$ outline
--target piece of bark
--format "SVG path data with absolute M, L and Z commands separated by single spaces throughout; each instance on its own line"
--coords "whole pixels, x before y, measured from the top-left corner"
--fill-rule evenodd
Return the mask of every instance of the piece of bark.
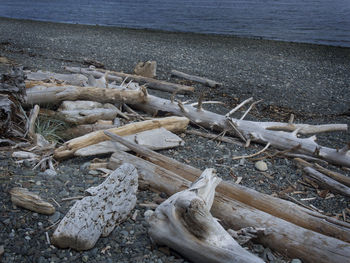
M 135 67 L 134 71 L 136 75 L 139 75 L 145 77 L 152 78 L 156 77 L 157 62 L 155 61 L 147 61 L 145 62 L 139 62 Z
M 301 207 L 291 202 L 260 193 L 252 189 L 233 183 L 224 180 L 216 189 L 218 193 L 221 193 L 228 197 L 280 218 L 307 229 L 326 235 L 337 238 L 346 242 L 350 242 L 350 224 L 328 217 L 316 212 Z M 123 144 L 136 153 L 147 158 L 153 163 L 158 165 L 177 174 L 190 181 L 195 181 L 203 171 L 193 167 L 182 163 L 141 146 L 123 139 L 122 137 L 106 132 L 113 140 Z
M 172 70 L 171 73 L 171 75 L 173 75 L 177 77 L 182 78 L 200 83 L 213 88 L 216 88 L 222 85 L 221 83 L 211 80 L 207 78 L 197 76 L 184 73 L 176 70 Z
M 157 128 L 163 127 L 168 130 L 174 132 L 180 132 L 185 130 L 189 122 L 188 118 L 180 117 L 166 117 L 164 118 L 156 119 L 133 123 L 128 124 L 117 128 L 108 129 L 109 132 L 115 133 L 121 136 L 124 136 L 140 132 Z M 104 134 L 103 130 L 99 130 L 71 140 L 66 142 L 60 147 L 55 150 L 54 155 L 57 159 L 67 158 L 74 155 L 75 152 L 80 149 L 103 141 L 109 140 L 109 137 Z
M 17 206 L 22 207 L 27 209 L 41 214 L 50 215 L 55 213 L 55 209 L 53 205 L 41 199 L 41 197 L 25 188 L 15 187 L 10 190 L 11 198 L 12 203 Z
M 318 185 L 325 189 L 329 190 L 334 193 L 337 193 L 350 197 L 350 188 L 343 184 L 321 173 L 315 169 L 311 167 L 306 167 L 303 169 L 307 174 L 307 178 L 310 179 Z
M 189 118 L 191 122 L 197 125 L 214 130 L 223 131 L 238 136 L 245 141 L 249 140 L 265 144 L 269 144 L 274 147 L 284 150 L 295 149 L 294 152 L 311 156 L 314 156 L 339 165 L 350 167 L 350 154 L 347 154 L 347 151 L 342 151 L 335 149 L 318 145 L 315 141 L 317 136 L 312 136 L 308 138 L 299 138 L 297 134 L 307 134 L 319 132 L 347 130 L 347 124 L 341 124 L 317 125 L 295 124 L 272 122 L 260 122 L 250 121 L 226 117 L 226 116 L 203 110 L 199 110 L 189 105 L 184 105 L 179 102 L 177 103 L 148 94 L 144 102 L 145 103 L 133 104 L 133 107 L 153 114 L 158 111 L 169 112 L 175 115 Z M 269 127 L 291 127 L 291 125 L 296 129 L 292 132 L 270 130 Z
M 62 101 L 67 100 L 90 100 L 102 103 L 111 103 L 124 102 L 128 103 L 132 101 L 135 103 L 140 103 L 144 101 L 145 97 L 145 91 L 141 89 L 137 90 L 121 89 L 112 89 L 89 87 L 82 87 L 70 85 L 62 85 L 47 83 L 42 83 L 26 89 L 27 97 L 26 104 L 45 104 L 43 105 L 51 104 L 57 104 Z
M 85 75 L 81 74 L 63 74 L 39 70 L 38 72 L 25 71 L 26 75 L 28 81 L 41 81 L 46 82 L 50 81 L 53 82 L 64 83 L 70 85 L 80 86 L 84 86 L 88 83 L 88 79 Z
M 172 92 L 177 91 L 177 93 L 191 93 L 194 91 L 194 87 L 182 85 L 171 83 L 164 81 L 140 76 L 136 75 L 119 72 L 102 70 L 100 69 L 92 70 L 88 69 L 84 69 L 76 67 L 65 67 L 66 71 L 78 73 L 80 72 L 84 74 L 96 74 L 96 72 L 101 73 L 102 75 L 106 72 L 108 72 L 108 76 L 115 76 L 123 78 L 128 78 L 129 80 L 133 80 L 141 84 L 145 84 L 146 86 L 150 88 L 169 92 L 174 93 Z
M 265 228 L 268 236 L 259 236 L 257 241 L 262 243 L 266 246 L 291 258 L 299 258 L 306 262 L 343 262 L 349 255 L 350 251 L 350 247 L 349 243 L 311 231 L 276 217 L 257 209 L 242 203 L 228 196 L 229 193 L 224 193 L 216 192 L 215 199 L 211 211 L 214 217 L 218 218 L 224 225 L 231 229 L 238 230 L 249 227 L 260 228 Z M 175 193 L 190 187 L 191 182 L 185 178 L 150 162 L 125 152 L 119 151 L 111 156 L 108 168 L 113 169 L 124 163 L 130 163 L 135 165 L 139 172 L 139 181 L 141 189 L 150 189 L 156 192 L 163 192 L 170 196 Z M 255 196 L 252 200 L 258 200 L 259 196 Z M 295 217 L 299 217 L 296 212 Z
M 105 237 L 109 235 L 117 225 L 126 220 L 131 211 L 136 204 L 136 194 L 138 187 L 138 175 L 134 166 L 130 164 L 124 164 L 114 171 L 103 183 L 96 187 L 92 187 L 86 190 L 91 196 L 84 197 L 82 200 L 77 201 L 61 221 L 54 233 L 51 240 L 53 244 L 61 248 L 65 248 L 69 247 L 78 250 L 87 250 L 92 248 L 95 244 L 100 236 Z
M 243 248 L 233 239 L 210 213 L 215 193 L 215 187 L 220 183 L 221 179 L 217 177 L 212 169 L 206 169 L 198 179 L 187 189 L 174 194 L 157 207 L 155 211 L 145 219 L 150 223 L 149 233 L 153 241 L 160 245 L 165 245 L 175 250 L 193 262 L 215 262 L 219 263 L 232 262 L 248 263 L 253 262 L 264 262 L 263 260 L 252 254 Z
M 148 148 L 154 150 L 168 149 L 177 147 L 184 144 L 184 141 L 180 137 L 164 128 L 149 130 L 134 134 L 123 137 L 127 140 L 131 141 Z M 76 156 L 88 156 L 106 154 L 112 153 L 118 150 L 126 151 L 129 149 L 121 144 L 117 143 L 113 141 L 108 140 L 86 147 L 82 148 L 78 150 L 73 154 Z

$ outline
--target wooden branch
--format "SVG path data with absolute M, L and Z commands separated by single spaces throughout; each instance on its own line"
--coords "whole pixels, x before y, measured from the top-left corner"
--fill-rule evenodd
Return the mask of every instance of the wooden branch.
M 251 97 L 247 99 L 242 102 L 226 114 L 225 117 L 229 117 L 231 115 L 246 104 L 253 100 L 253 97 Z
M 325 175 L 310 167 L 305 167 L 303 170 L 307 173 L 307 177 L 318 184 L 320 186 L 325 189 L 329 189 L 332 192 L 339 193 L 345 196 L 346 196 L 350 197 L 350 188 L 342 184 L 337 181 L 332 179 Z
M 17 206 L 22 207 L 35 212 L 47 215 L 50 215 L 55 213 L 55 209 L 53 205 L 41 199 L 41 197 L 31 192 L 27 189 L 25 188 L 15 187 L 10 190 L 11 198 L 12 203 Z
M 95 78 L 100 78 L 104 76 L 105 72 L 101 72 L 94 69 L 87 68 L 71 67 L 64 67 L 64 69 L 70 72 L 74 73 L 78 73 L 86 75 L 90 75 L 94 77 Z M 115 76 L 117 75 L 111 75 L 109 74 L 105 77 L 110 81 L 115 81 L 119 83 L 120 83 L 123 81 L 123 77 Z
M 63 74 L 51 72 L 43 71 L 40 70 L 36 72 L 26 71 L 25 71 L 27 79 L 25 80 L 30 81 L 31 84 L 34 81 L 41 81 L 48 82 L 46 81 L 64 83 L 69 85 L 82 86 L 86 86 L 88 79 L 87 77 L 81 74 Z
M 76 202 L 59 224 L 52 237 L 52 243 L 61 248 L 65 248 L 69 247 L 78 250 L 87 250 L 92 248 L 95 244 L 100 236 L 105 237 L 109 235 L 117 225 L 124 221 L 136 204 L 136 194 L 138 187 L 138 175 L 134 166 L 130 164 L 124 164 L 113 172 L 104 182 L 96 187 L 92 187 L 86 190 L 91 196 L 86 197 Z
M 247 227 L 266 228 L 268 233 L 266 236 L 260 236 L 257 240 L 268 247 L 292 258 L 299 258 L 306 262 L 331 262 L 338 263 L 348 257 L 350 249 L 348 243 L 308 230 L 251 207 L 235 200 L 227 196 L 227 192 L 221 193 L 217 191 L 215 197 L 211 213 L 229 228 L 237 230 Z M 125 152 L 118 152 L 112 155 L 109 164 L 109 168 L 113 169 L 124 163 L 132 163 L 138 169 L 140 178 L 139 182 L 142 189 L 150 189 L 157 192 L 163 192 L 170 195 L 185 189 L 190 186 L 191 182 L 183 177 L 150 162 Z M 259 196 L 253 196 L 252 202 L 259 200 Z M 298 213 L 293 215 L 298 218 Z
M 227 137 L 214 134 L 201 132 L 196 130 L 186 130 L 186 133 L 189 134 L 196 135 L 207 138 L 211 139 L 228 143 L 238 145 L 243 147 L 245 145 L 236 139 Z
M 141 89 L 137 90 L 117 89 L 112 89 L 89 87 L 81 87 L 77 86 L 61 85 L 47 83 L 43 83 L 32 87 L 26 90 L 27 94 L 26 104 L 56 104 L 62 101 L 67 100 L 90 100 L 103 103 L 114 103 L 118 102 L 135 103 L 139 103 L 143 102 L 145 98 L 145 94 Z
M 222 85 L 221 83 L 211 80 L 206 78 L 193 75 L 190 75 L 176 70 L 172 70 L 171 73 L 171 75 L 178 76 L 176 77 L 182 78 L 200 83 L 213 88 L 216 88 Z
M 111 76 L 115 76 L 123 78 L 127 78 L 135 81 L 141 84 L 143 84 L 147 85 L 147 87 L 168 92 L 172 92 L 176 90 L 180 93 L 191 93 L 194 91 L 194 87 L 193 87 L 182 85 L 171 83 L 165 81 L 159 80 L 154 79 L 141 76 L 130 74 L 119 72 L 112 71 L 108 71 L 110 77 Z M 97 74 L 94 72 L 98 72 L 102 74 L 106 72 L 106 70 L 100 69 L 93 70 L 80 68 L 76 67 L 65 67 L 65 70 L 71 72 L 87 74 Z
M 217 188 L 217 192 L 248 205 L 307 229 L 326 235 L 340 239 L 347 242 L 350 242 L 350 225 L 328 217 L 321 214 L 310 211 L 299 206 L 291 202 L 260 193 L 252 189 L 236 184 L 224 181 Z M 126 146 L 133 151 L 147 158 L 153 163 L 173 172 L 190 181 L 195 181 L 200 175 L 202 171 L 191 166 L 179 162 L 175 160 L 125 140 L 122 137 L 106 132 L 112 139 Z
M 141 122 L 132 123 L 116 128 L 108 129 L 109 132 L 115 133 L 121 136 L 124 136 L 140 132 L 157 128 L 163 127 L 168 130 L 174 132 L 184 131 L 189 123 L 189 119 L 182 117 L 167 117 L 163 118 L 143 121 Z M 109 137 L 104 134 L 102 130 L 99 130 L 71 140 L 66 142 L 60 147 L 56 149 L 54 153 L 54 157 L 58 159 L 67 158 L 74 155 L 77 150 L 109 139 Z
M 27 128 L 28 136 L 32 139 L 34 139 L 35 131 L 35 123 L 39 113 L 40 109 L 41 108 L 37 105 L 35 105 L 33 109 L 30 112 L 29 120 L 28 120 L 27 124 Z

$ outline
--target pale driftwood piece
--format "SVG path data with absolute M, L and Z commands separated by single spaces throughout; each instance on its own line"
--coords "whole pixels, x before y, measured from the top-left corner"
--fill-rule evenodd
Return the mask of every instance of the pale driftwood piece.
M 178 76 L 176 77 L 182 78 L 200 83 L 213 88 L 216 88 L 222 85 L 221 83 L 215 81 L 202 77 L 197 76 L 184 73 L 176 70 L 172 70 L 171 73 L 171 75 Z
M 105 72 L 101 72 L 94 69 L 87 68 L 71 67 L 64 67 L 64 69 L 70 72 L 74 73 L 78 73 L 86 75 L 90 75 L 94 77 L 95 78 L 100 78 L 104 76 Z M 111 75 L 109 74 L 105 77 L 110 81 L 115 81 L 119 83 L 120 83 L 123 81 L 123 77 L 115 76 L 117 75 Z
M 342 195 L 350 197 L 350 188 L 339 182 L 321 173 L 315 169 L 311 167 L 306 167 L 303 169 L 307 174 L 307 178 L 308 178 L 315 182 L 320 186 L 325 189 L 327 189 L 331 191 L 332 192 L 342 194 Z
M 303 167 L 311 167 L 322 173 L 335 180 L 349 187 L 350 187 L 350 177 L 330 170 L 323 167 L 318 164 L 313 164 L 306 161 L 300 158 L 295 158 L 294 160 L 298 162 L 298 164 L 302 166 Z
M 70 85 L 80 86 L 84 86 L 88 83 L 88 78 L 85 76 L 81 74 L 61 74 L 52 72 L 42 71 L 40 70 L 36 72 L 26 71 L 25 71 L 27 78 L 27 80 L 34 81 L 45 81 L 43 82 L 49 81 L 63 83 Z
M 241 120 L 230 118 L 208 111 L 203 110 L 199 111 L 195 108 L 181 103 L 174 103 L 168 100 L 157 97 L 151 95 L 147 95 L 145 102 L 140 104 L 133 104 L 134 107 L 143 110 L 147 112 L 154 113 L 158 111 L 170 112 L 175 115 L 187 117 L 195 124 L 208 128 L 223 131 L 227 131 L 234 134 L 243 135 L 243 137 L 266 145 L 268 142 L 272 146 L 282 150 L 291 149 L 297 147 L 295 151 L 299 153 L 320 158 L 339 165 L 350 167 L 350 154 L 336 149 L 320 146 L 315 141 L 317 137 L 313 136 L 307 138 L 298 138 L 296 134 L 305 134 L 335 130 L 346 130 L 348 125 L 344 124 L 316 125 L 293 124 L 295 131 L 291 132 L 269 130 L 268 127 L 276 126 L 283 127 L 290 127 L 290 123 L 266 122 L 260 122 Z M 235 128 L 238 132 L 232 130 Z
M 144 101 L 146 91 L 142 89 L 137 90 L 119 89 L 112 89 L 89 87 L 82 87 L 70 85 L 62 85 L 46 83 L 42 83 L 40 84 L 26 89 L 27 97 L 26 104 L 56 104 L 62 101 L 67 100 L 92 100 L 97 102 L 106 103 L 113 103 L 122 102 L 129 103 L 133 100 L 133 103 L 140 103 Z
M 163 127 L 168 130 L 174 132 L 180 132 L 185 130 L 189 122 L 188 118 L 182 117 L 165 117 L 167 118 L 154 119 L 140 122 L 132 123 L 116 128 L 108 129 L 109 132 L 115 133 L 121 136 L 124 136 L 140 132 L 157 128 Z M 109 137 L 104 134 L 102 130 L 99 130 L 71 140 L 66 142 L 60 147 L 55 150 L 54 154 L 55 158 L 66 158 L 74 155 L 74 152 L 81 148 L 101 142 L 109 139 Z
M 310 230 L 326 235 L 337 238 L 346 242 L 350 242 L 350 224 L 337 220 L 309 210 L 299 206 L 291 202 L 260 193 L 252 189 L 231 182 L 223 181 L 217 188 L 217 192 L 223 194 L 228 197 L 265 212 Z M 194 181 L 201 175 L 201 170 L 195 168 L 191 166 L 187 165 L 131 142 L 126 141 L 122 137 L 106 132 L 113 140 L 123 144 L 136 153 L 148 158 L 151 162 L 175 173 L 190 181 Z
M 23 159 L 36 159 L 40 157 L 36 154 L 31 152 L 21 151 L 15 151 L 17 152 L 13 152 L 11 156 L 14 158 Z
M 156 210 L 145 219 L 150 223 L 149 234 L 155 243 L 168 246 L 192 261 L 200 263 L 205 262 L 229 263 L 233 262 L 242 263 L 264 262 L 263 260 L 252 254 L 243 248 L 233 239 L 210 213 L 215 193 L 215 187 L 220 183 L 221 179 L 215 175 L 214 169 L 206 169 L 198 179 L 188 189 L 174 194 L 156 208 Z
M 171 83 L 164 81 L 140 76 L 136 75 L 119 72 L 102 70 L 100 69 L 92 70 L 88 69 L 84 69 L 77 67 L 65 67 L 66 70 L 70 72 L 80 73 L 87 74 L 97 74 L 94 72 L 97 72 L 103 74 L 108 71 L 109 75 L 107 76 L 115 76 L 123 78 L 127 78 L 135 81 L 141 84 L 145 84 L 146 86 L 150 88 L 164 91 L 171 92 L 177 91 L 177 93 L 187 93 L 192 92 L 194 91 L 194 87 L 182 85 Z
M 12 203 L 17 206 L 22 207 L 27 209 L 41 214 L 50 215 L 54 213 L 55 213 L 55 209 L 53 205 L 41 199 L 41 197 L 25 188 L 15 187 L 10 190 L 11 198 Z
M 41 108 L 37 105 L 36 104 L 30 112 L 29 121 L 28 119 L 27 126 L 27 130 L 28 136 L 32 139 L 34 138 L 35 132 L 35 123 L 39 113 L 40 109 Z
M 157 63 L 156 61 L 147 61 L 145 62 L 139 62 L 135 67 L 134 71 L 136 75 L 139 75 L 145 77 L 152 78 L 156 77 Z
M 117 115 L 119 111 L 114 105 L 107 103 L 103 104 L 98 102 L 92 101 L 81 101 L 63 101 L 57 111 L 59 118 L 64 120 L 69 123 L 78 125 L 81 124 L 90 124 L 94 123 L 99 120 L 114 120 Z
M 253 97 L 251 97 L 247 99 L 242 102 L 234 108 L 228 112 L 225 116 L 225 117 L 229 117 L 230 116 L 234 113 L 239 109 L 245 105 L 246 104 L 253 100 Z
M 174 148 L 183 145 L 184 141 L 180 137 L 169 131 L 164 128 L 149 130 L 134 134 L 123 137 L 125 139 L 129 141 L 134 142 L 138 144 L 153 150 L 157 150 Z M 128 148 L 121 144 L 108 140 L 109 141 L 104 141 L 97 144 L 91 145 L 87 147 L 82 148 L 78 150 L 73 154 L 76 156 L 88 156 L 106 154 L 112 153 L 117 150 L 128 151 Z
M 308 230 L 259 210 L 251 207 L 235 200 L 222 193 L 216 192 L 215 199 L 211 210 L 212 214 L 222 222 L 229 228 L 237 230 L 248 227 L 261 228 L 265 228 L 268 235 L 265 237 L 260 235 L 258 240 L 266 246 L 292 258 L 299 258 L 306 262 L 332 262 L 337 263 L 337 259 L 340 262 L 349 255 L 349 243 L 343 242 L 336 239 Z M 191 182 L 187 180 L 183 177 L 150 162 L 125 152 L 118 152 L 112 155 L 109 164 L 109 168 L 113 169 L 124 163 L 132 163 L 138 169 L 140 178 L 139 182 L 142 189 L 150 189 L 157 192 L 163 192 L 170 196 L 189 187 Z M 257 200 L 257 197 L 252 200 Z
M 96 187 L 92 187 L 86 190 L 91 196 L 86 197 L 81 200 L 77 201 L 62 220 L 53 234 L 52 239 L 53 244 L 61 248 L 65 248 L 69 247 L 78 250 L 87 250 L 92 248 L 95 244 L 100 236 L 105 237 L 112 232 L 116 225 L 127 219 L 127 217 L 136 204 L 136 194 L 138 187 L 138 175 L 134 166 L 130 164 L 124 164 L 113 172 L 103 183 Z
M 243 147 L 244 145 L 243 143 L 239 141 L 234 138 L 224 137 L 226 136 L 217 135 L 209 133 L 206 133 L 195 130 L 186 130 L 186 133 L 189 134 L 196 135 L 207 138 L 214 140 L 220 141 L 232 144 L 238 145 Z

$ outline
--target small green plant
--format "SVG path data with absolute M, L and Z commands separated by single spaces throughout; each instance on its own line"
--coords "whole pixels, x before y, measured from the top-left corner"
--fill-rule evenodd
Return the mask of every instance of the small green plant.
M 55 119 L 48 117 L 43 116 L 39 116 L 37 119 L 35 124 L 36 128 L 36 133 L 38 133 L 42 135 L 46 140 L 56 142 L 63 142 L 63 139 L 57 134 L 61 131 L 62 132 L 67 126 L 65 122 L 61 120 Z

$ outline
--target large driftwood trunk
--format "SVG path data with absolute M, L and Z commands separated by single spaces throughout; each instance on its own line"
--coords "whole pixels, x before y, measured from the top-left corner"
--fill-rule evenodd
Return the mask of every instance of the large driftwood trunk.
M 348 242 L 350 242 L 350 224 L 328 217 L 299 206 L 291 202 L 260 193 L 252 189 L 240 185 L 225 181 L 221 182 L 217 188 L 217 192 L 222 194 L 227 197 L 241 202 L 245 204 L 302 227 L 308 229 Z M 119 136 L 106 132 L 112 139 L 126 146 L 133 151 L 147 158 L 153 163 L 158 165 L 179 175 L 189 181 L 195 181 L 201 175 L 202 171 L 191 166 L 183 164 L 175 160 L 145 148 L 134 143 L 128 142 Z
M 306 262 L 335 262 L 345 262 L 350 255 L 350 244 L 306 229 L 276 217 L 240 202 L 228 196 L 229 193 L 222 193 L 216 192 L 216 196 L 211 211 L 214 216 L 219 219 L 228 228 L 238 230 L 247 227 L 266 228 L 267 236 L 259 237 L 258 241 L 262 243 L 266 246 L 292 258 L 299 258 Z M 192 182 L 179 175 L 162 167 L 125 152 L 118 152 L 113 154 L 108 165 L 110 169 L 114 169 L 124 163 L 133 163 L 139 172 L 139 179 L 140 187 L 171 195 L 189 187 Z M 252 197 L 252 201 L 258 200 L 259 196 Z
M 138 104 L 133 104 L 134 108 L 140 109 L 153 114 L 158 111 L 169 112 L 178 116 L 184 116 L 190 119 L 195 124 L 211 129 L 223 131 L 227 131 L 249 140 L 271 145 L 279 149 L 286 150 L 296 149 L 293 152 L 314 156 L 339 165 L 350 167 L 350 155 L 347 147 L 342 150 L 334 149 L 318 145 L 315 141 L 317 137 L 313 136 L 306 138 L 298 138 L 297 134 L 312 134 L 329 131 L 342 131 L 347 130 L 347 124 L 341 124 L 317 125 L 295 124 L 274 122 L 259 122 L 230 118 L 225 116 L 201 109 L 197 109 L 189 105 L 184 105 L 181 103 L 177 103 L 148 94 L 144 103 Z
M 192 261 L 200 263 L 205 262 L 221 263 L 230 262 L 245 263 L 264 262 L 263 260 L 248 252 L 238 244 L 212 216 L 209 212 L 213 203 L 215 192 L 215 188 L 221 179 L 217 177 L 212 169 L 206 169 L 198 179 L 187 189 L 174 194 L 156 208 L 154 212 L 146 218 L 150 226 L 149 233 L 153 241 L 161 245 L 165 245 L 175 250 Z
M 110 132 L 115 133 L 121 136 L 124 136 L 144 131 L 158 128 L 162 127 L 168 130 L 173 132 L 177 132 L 185 130 L 189 122 L 188 118 L 180 117 L 167 117 L 165 118 L 156 119 L 133 123 L 128 124 L 121 127 L 113 128 L 107 130 Z M 61 147 L 57 148 L 54 153 L 55 158 L 67 158 L 74 155 L 75 152 L 80 149 L 103 141 L 109 140 L 109 137 L 104 134 L 103 130 L 99 130 L 68 141 L 64 143 Z
M 87 250 L 92 248 L 95 244 L 100 236 L 105 237 L 109 235 L 113 230 L 115 226 L 125 220 L 136 204 L 136 194 L 138 187 L 138 175 L 134 166 L 130 164 L 124 164 L 114 171 L 103 183 L 96 187 L 92 187 L 86 190 L 91 196 L 86 197 L 76 202 L 59 224 L 52 237 L 53 244 L 64 249 L 68 247 L 78 250 Z

